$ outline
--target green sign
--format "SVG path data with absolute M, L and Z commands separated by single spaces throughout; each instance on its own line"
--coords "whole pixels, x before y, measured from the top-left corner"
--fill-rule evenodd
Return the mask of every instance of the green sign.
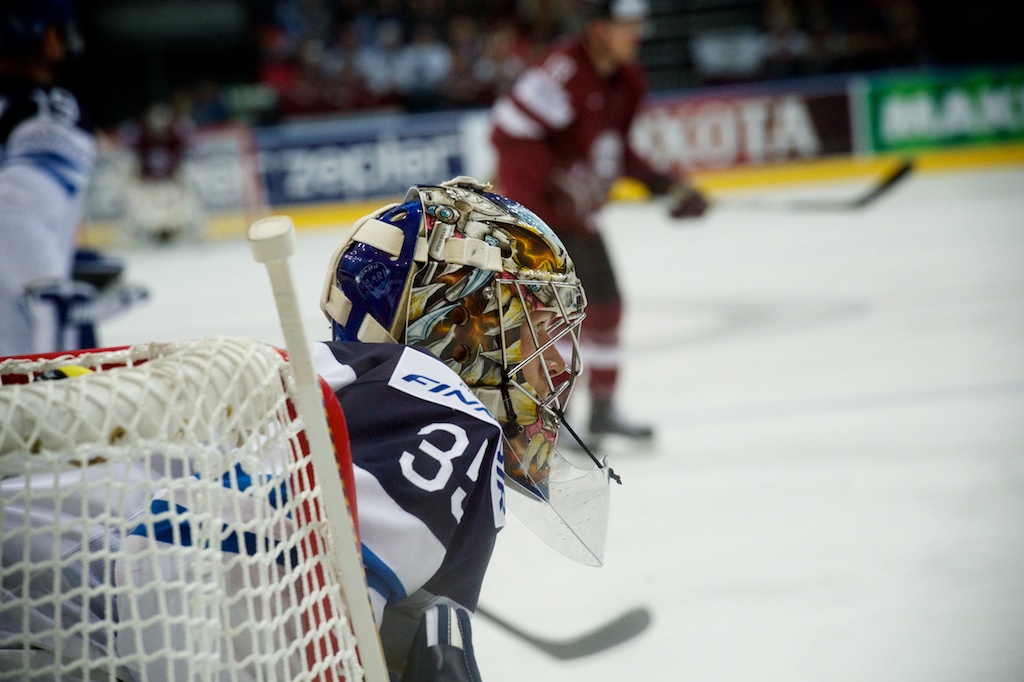
M 912 150 L 933 147 L 994 143 L 1012 140 L 1024 140 L 1024 68 L 1001 71 L 927 74 L 870 79 L 866 94 L 866 113 L 871 148 L 877 152 Z

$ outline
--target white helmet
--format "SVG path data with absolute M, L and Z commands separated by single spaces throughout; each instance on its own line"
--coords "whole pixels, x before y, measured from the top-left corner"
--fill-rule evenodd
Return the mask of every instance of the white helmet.
M 583 563 L 601 564 L 607 516 L 607 469 L 602 462 L 567 458 L 556 446 L 563 411 L 580 370 L 578 331 L 584 316 L 585 293 L 562 242 L 542 220 L 523 205 L 488 191 L 489 187 L 471 178 L 459 177 L 436 186 L 413 186 L 402 204 L 385 206 L 355 223 L 330 261 L 320 306 L 331 323 L 333 340 L 405 343 L 427 349 L 456 372 L 503 426 L 506 482 L 530 501 L 513 507 L 517 517 L 554 548 Z M 572 349 L 570 361 L 562 366 L 553 344 Z

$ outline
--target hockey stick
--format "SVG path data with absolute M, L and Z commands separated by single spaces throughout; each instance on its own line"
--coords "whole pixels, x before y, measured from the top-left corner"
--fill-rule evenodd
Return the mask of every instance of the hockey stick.
M 479 605 L 475 612 L 529 644 L 560 660 L 571 660 L 603 652 L 632 639 L 644 631 L 651 622 L 651 612 L 643 607 L 636 607 L 603 625 L 576 637 L 563 640 L 553 640 L 530 634 L 489 610 Z
M 266 265 L 295 382 L 294 406 L 303 423 L 317 480 L 323 491 L 324 513 L 333 536 L 341 583 L 365 676 L 366 682 L 387 682 L 389 678 L 368 596 L 360 549 L 356 544 L 356 535 L 352 519 L 346 506 L 345 495 L 338 472 L 317 375 L 301 318 L 297 296 L 288 260 L 296 248 L 294 225 L 289 217 L 275 216 L 253 222 L 248 231 L 248 238 L 254 259 Z
M 716 205 L 757 209 L 774 209 L 804 211 L 854 211 L 866 207 L 891 190 L 899 183 L 911 174 L 915 166 L 913 158 L 905 158 L 882 176 L 863 193 L 855 197 L 847 199 L 821 199 L 805 198 L 786 201 L 731 199 L 714 200 Z

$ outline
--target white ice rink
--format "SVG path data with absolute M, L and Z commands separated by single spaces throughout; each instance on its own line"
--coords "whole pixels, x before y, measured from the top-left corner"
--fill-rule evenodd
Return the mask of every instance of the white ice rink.
M 621 391 L 624 409 L 657 425 L 657 445 L 650 451 L 614 450 L 612 464 L 625 483 L 615 487 L 605 568 L 574 565 L 545 548 L 514 522 L 504 531 L 481 600 L 489 608 L 539 635 L 556 639 L 578 635 L 638 605 L 650 608 L 654 623 L 635 640 L 604 653 L 565 663 L 531 648 L 479 617 L 474 624 L 477 653 L 487 682 L 638 680 L 717 682 L 1021 682 L 1024 678 L 1024 167 L 915 175 L 863 212 L 832 213 L 720 207 L 699 223 L 671 223 L 654 204 L 621 204 L 608 209 L 606 225 L 627 297 L 627 367 Z M 152 301 L 105 327 L 104 345 L 209 335 L 244 335 L 282 343 L 265 273 L 239 241 L 124 252 L 131 278 L 152 288 Z M 324 339 L 328 329 L 316 306 L 324 270 L 339 230 L 300 231 L 296 269 L 311 337 Z M 864 185 L 787 189 L 787 196 L 841 196 Z

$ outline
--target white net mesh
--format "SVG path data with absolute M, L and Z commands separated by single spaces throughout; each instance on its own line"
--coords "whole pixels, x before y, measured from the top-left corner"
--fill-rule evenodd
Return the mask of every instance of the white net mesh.
M 300 445 L 301 423 L 290 415 L 287 391 L 291 371 L 276 350 L 256 341 L 219 338 L 185 343 L 153 344 L 49 360 L 8 360 L 0 363 L 0 465 L 2 548 L 0 603 L 0 679 L 187 680 L 362 680 L 330 544 L 309 462 Z M 41 380 L 43 373 L 69 364 L 94 371 L 58 380 Z

